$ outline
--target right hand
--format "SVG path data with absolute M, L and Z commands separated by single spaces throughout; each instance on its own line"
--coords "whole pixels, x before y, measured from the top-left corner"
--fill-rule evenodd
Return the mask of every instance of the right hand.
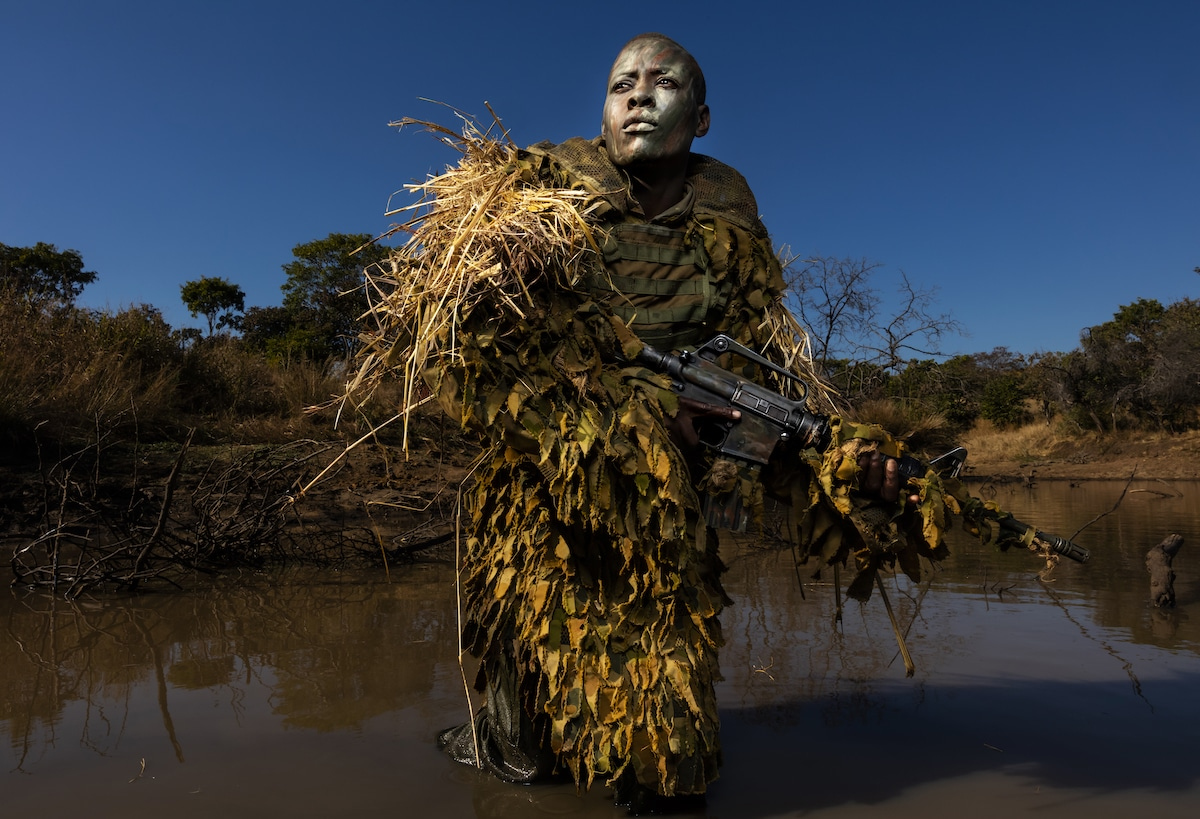
M 740 411 L 731 407 L 712 404 L 681 396 L 678 398 L 679 408 L 675 415 L 666 419 L 666 425 L 672 440 L 680 450 L 686 454 L 696 451 L 701 445 L 696 422 L 707 419 L 715 419 L 725 421 L 740 421 Z
M 885 455 L 877 450 L 866 452 L 859 456 L 858 463 L 861 473 L 859 486 L 861 493 L 869 497 L 876 497 L 888 502 L 898 502 L 900 493 L 901 477 L 898 460 Z M 919 502 L 919 494 L 910 494 L 906 499 L 907 503 L 914 506 Z

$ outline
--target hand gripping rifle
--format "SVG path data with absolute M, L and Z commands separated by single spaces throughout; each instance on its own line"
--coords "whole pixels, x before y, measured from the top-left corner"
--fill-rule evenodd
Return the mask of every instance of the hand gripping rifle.
M 812 448 L 824 453 L 832 439 L 829 417 L 808 411 L 806 403 L 808 385 L 800 378 L 725 335 L 719 334 L 693 352 L 662 353 L 646 345 L 638 356 L 637 362 L 670 377 L 673 390 L 683 397 L 701 403 L 734 408 L 740 412 L 740 420 L 703 419 L 696 429 L 700 442 L 731 459 L 760 466 L 766 465 L 776 447 L 782 443 L 793 442 L 801 448 Z M 1087 562 L 1091 553 L 1071 541 L 1039 530 L 1007 514 L 983 508 L 981 513 L 1027 544 L 1036 540 L 1054 552 L 1079 562 Z M 800 400 L 793 400 L 726 370 L 717 364 L 717 357 L 727 353 L 734 354 L 794 382 L 798 390 Z M 904 455 L 899 461 L 900 473 L 906 477 L 924 477 L 931 468 L 946 477 L 957 478 L 968 454 L 961 446 L 927 463 L 911 455 Z

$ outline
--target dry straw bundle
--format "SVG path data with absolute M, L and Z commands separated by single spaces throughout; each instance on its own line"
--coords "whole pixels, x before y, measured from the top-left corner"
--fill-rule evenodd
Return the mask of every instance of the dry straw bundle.
M 371 304 L 365 317 L 373 328 L 361 334 L 360 368 L 346 390 L 348 398 L 368 395 L 386 377 L 396 377 L 402 385 L 402 416 L 424 401 L 422 374 L 442 357 L 458 357 L 458 328 L 470 313 L 486 301 L 489 309 L 507 310 L 521 318 L 534 303 L 530 290 L 546 275 L 560 279 L 555 284 L 571 287 L 591 264 L 598 263 L 596 238 L 586 221 L 592 193 L 522 184 L 515 173 L 517 150 L 505 133 L 503 140 L 495 139 L 472 119 L 460 114 L 464 126 L 460 134 L 439 125 L 408 118 L 392 123 L 393 127 L 422 126 L 463 154 L 457 165 L 423 183 L 407 185 L 404 190 L 418 197 L 414 203 L 388 211 L 407 218 L 386 235 L 403 232 L 410 237 L 381 267 L 367 271 L 367 289 Z

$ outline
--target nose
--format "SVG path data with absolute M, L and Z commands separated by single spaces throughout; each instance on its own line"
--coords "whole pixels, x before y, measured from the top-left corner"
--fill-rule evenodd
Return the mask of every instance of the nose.
M 634 87 L 628 98 L 630 108 L 647 107 L 652 107 L 654 104 L 654 97 L 651 83 L 645 80 L 640 80 Z

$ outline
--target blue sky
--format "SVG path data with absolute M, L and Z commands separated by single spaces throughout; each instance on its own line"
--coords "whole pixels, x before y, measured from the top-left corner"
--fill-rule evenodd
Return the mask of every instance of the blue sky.
M 1200 68 L 1200 3 L 1191 0 L 990 2 L 692 2 L 653 12 L 640 4 L 335 2 L 214 1 L 197 3 L 0 0 L 0 242 L 15 246 L 43 241 L 78 250 L 100 278 L 80 298 L 89 307 L 155 304 L 173 325 L 197 325 L 178 300 L 183 281 L 222 275 L 244 287 L 248 305 L 277 305 L 292 246 L 335 232 L 383 232 L 388 196 L 405 184 L 442 169 L 455 156 L 418 131 L 389 129 L 388 122 L 410 115 L 454 124 L 446 109 L 421 101 L 430 98 L 483 117 L 488 101 L 520 144 L 596 135 L 608 66 L 625 39 L 644 30 L 662 31 L 691 49 L 706 72 L 714 126 L 694 148 L 729 163 L 748 176 L 774 241 L 804 255 L 864 258 L 883 264 L 873 283 L 888 293 L 903 271 L 965 325 L 970 335 L 946 340 L 947 353 L 985 351 L 1001 345 L 1022 353 L 1075 348 L 1082 328 L 1106 321 L 1119 306 L 1143 297 L 1170 303 L 1200 290 Z

